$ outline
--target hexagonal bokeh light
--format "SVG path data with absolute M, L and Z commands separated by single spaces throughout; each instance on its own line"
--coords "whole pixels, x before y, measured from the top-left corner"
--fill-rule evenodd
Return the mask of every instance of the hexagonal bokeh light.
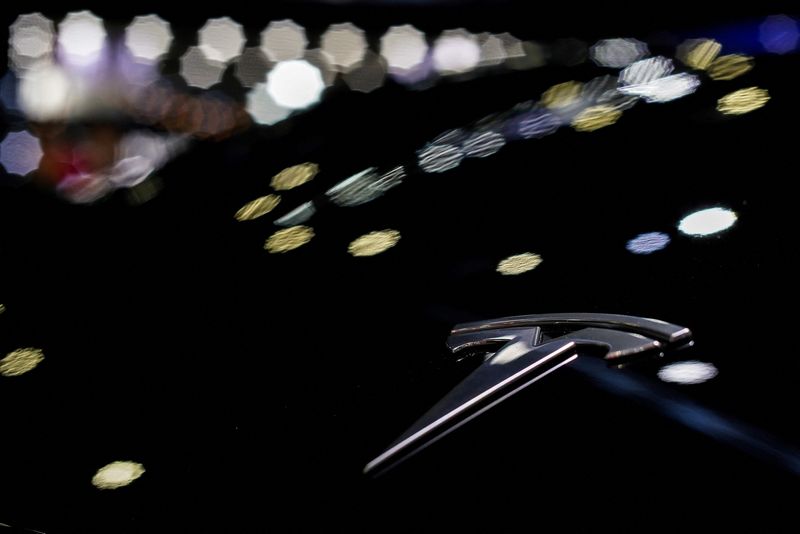
M 411 70 L 418 66 L 424 61 L 428 48 L 424 33 L 409 24 L 398 26 L 391 26 L 381 39 L 380 53 L 387 63 L 389 72 L 396 73 L 401 73 Z
M 359 66 L 362 61 L 367 50 L 367 44 L 363 30 L 350 23 L 332 24 L 321 37 L 321 47 L 323 51 L 330 59 L 332 65 L 342 72 L 347 72 Z
M 55 30 L 52 21 L 39 13 L 19 15 L 9 29 L 9 58 L 11 62 L 11 67 L 18 72 L 26 69 L 37 62 L 50 59 L 53 51 L 55 36 Z
M 0 143 L 0 163 L 5 170 L 9 173 L 23 176 L 34 170 L 38 167 L 40 161 L 43 153 L 38 138 L 25 131 L 19 132 L 11 132 Z
M 270 61 L 275 62 L 285 61 L 303 58 L 308 42 L 304 28 L 293 21 L 288 20 L 272 21 L 261 34 L 261 42 L 260 47 L 263 52 Z
M 59 31 L 58 40 L 59 46 L 64 55 L 71 63 L 81 65 L 91 64 L 99 58 L 104 47 L 107 34 L 102 19 L 88 11 L 68 13 L 58 27 Z
M 223 17 L 208 20 L 198 33 L 199 48 L 209 60 L 218 62 L 227 63 L 233 60 L 240 55 L 245 43 L 245 39 L 242 26 L 229 17 Z
M 125 30 L 125 44 L 133 57 L 137 60 L 151 63 L 159 60 L 168 51 L 173 39 L 170 23 L 153 14 L 144 16 L 137 16 Z
M 210 60 L 204 52 L 198 47 L 188 47 L 186 53 L 180 58 L 180 73 L 188 85 L 206 89 L 219 82 L 225 69 L 225 64 L 218 61 Z
M 267 92 L 278 105 L 290 109 L 301 109 L 318 102 L 325 87 L 320 70 L 305 60 L 292 60 L 278 63 L 268 74 L 266 88 Z
M 446 30 L 435 42 L 433 49 L 433 63 L 436 70 L 442 74 L 456 74 L 469 72 L 478 66 L 481 56 L 481 51 L 476 36 L 462 29 Z

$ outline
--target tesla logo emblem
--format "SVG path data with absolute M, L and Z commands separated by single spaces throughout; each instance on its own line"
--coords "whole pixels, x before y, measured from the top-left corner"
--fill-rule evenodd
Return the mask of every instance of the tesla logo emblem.
M 489 353 L 484 363 L 433 407 L 381 454 L 365 466 L 365 473 L 377 473 L 387 469 L 442 437 L 453 430 L 542 378 L 583 355 L 600 352 L 608 360 L 623 359 L 647 352 L 685 344 L 691 341 L 690 329 L 652 319 L 608 314 L 566 314 L 555 314 L 517 316 L 488 321 L 462 324 L 453 328 L 447 343 L 452 352 L 479 351 Z

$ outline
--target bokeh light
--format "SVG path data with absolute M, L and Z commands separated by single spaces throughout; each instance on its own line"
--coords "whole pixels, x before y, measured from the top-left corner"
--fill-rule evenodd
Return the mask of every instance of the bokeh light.
M 708 69 L 708 73 L 711 78 L 715 80 L 730 80 L 738 77 L 746 73 L 752 69 L 754 65 L 754 61 L 752 57 L 738 54 L 729 54 L 731 55 L 720 56 L 712 63 Z
M 242 26 L 229 17 L 220 17 L 222 18 L 209 19 L 199 31 L 198 47 L 209 61 L 227 63 L 238 57 L 241 53 L 245 43 L 245 39 Z
M 321 46 L 322 50 L 330 60 L 331 64 L 341 72 L 347 72 L 359 66 L 363 59 L 368 47 L 363 30 L 350 23 L 343 23 L 330 25 L 321 38 Z
M 650 232 L 648 233 L 643 233 L 630 240 L 626 245 L 627 250 L 635 254 L 647 255 L 665 248 L 671 242 L 669 235 L 662 232 Z
M 658 378 L 665 382 L 687 385 L 699 384 L 710 380 L 718 375 L 718 370 L 713 364 L 694 360 L 688 360 L 667 365 L 661 368 L 658 372 Z
M 516 126 L 516 130 L 521 137 L 527 139 L 536 138 L 540 138 L 553 133 L 562 125 L 561 120 L 553 114 L 544 110 L 533 110 L 522 115 L 512 123 Z
M 4 358 L 0 359 L 0 375 L 8 377 L 18 376 L 26 373 L 37 367 L 44 359 L 44 355 L 42 349 L 28 347 L 18 349 L 8 353 Z
M 373 231 L 354 240 L 348 245 L 348 252 L 353 256 L 358 257 L 373 256 L 381 253 L 395 246 L 398 242 L 400 238 L 400 232 L 388 229 L 380 231 Z
M 759 31 L 759 39 L 764 49 L 771 53 L 784 54 L 794 51 L 797 47 L 800 37 L 800 33 L 797 22 L 793 18 L 783 15 L 769 16 L 760 26 Z
M 647 45 L 640 41 L 630 38 L 615 38 L 598 41 L 590 50 L 590 55 L 593 61 L 600 66 L 615 68 L 623 68 L 645 57 L 649 52 Z
M 39 13 L 19 15 L 9 29 L 9 57 L 12 67 L 20 73 L 39 61 L 46 61 L 51 59 L 55 40 L 55 29 L 52 21 Z
M 61 50 L 68 59 L 73 63 L 80 65 L 92 63 L 98 59 L 105 45 L 106 33 L 102 19 L 88 11 L 81 11 L 68 14 L 59 25 L 58 42 Z
M 126 486 L 141 477 L 145 472 L 143 465 L 137 462 L 125 461 L 115 461 L 99 469 L 92 479 L 92 484 L 99 489 L 115 489 Z
M 661 78 L 645 83 L 620 87 L 619 91 L 624 94 L 640 97 L 649 103 L 662 103 L 670 101 L 686 96 L 695 92 L 700 85 L 700 80 L 697 76 L 687 73 L 680 73 Z
M 373 200 L 379 197 L 392 188 L 400 184 L 405 177 L 405 170 L 401 165 L 382 174 L 378 173 L 375 167 L 368 168 L 345 179 L 329 189 L 326 194 L 335 205 L 350 207 L 360 205 Z
M 188 85 L 200 88 L 206 89 L 220 82 L 226 67 L 224 63 L 216 60 L 209 59 L 205 53 L 198 47 L 192 47 L 188 48 L 184 55 L 180 58 L 180 73 Z
M 737 217 L 736 213 L 728 209 L 719 207 L 715 207 L 697 211 L 685 216 L 679 223 L 678 228 L 681 233 L 692 236 L 708 236 L 725 230 L 731 227 L 737 221 Z
M 619 75 L 620 85 L 635 85 L 648 83 L 671 74 L 674 68 L 672 60 L 661 56 L 640 60 L 628 66 Z
M 306 183 L 314 178 L 319 171 L 319 165 L 307 162 L 289 167 L 284 169 L 273 177 L 271 181 L 271 187 L 276 190 L 287 190 L 292 189 Z
M 387 71 L 382 58 L 376 54 L 368 51 L 364 56 L 362 63 L 354 69 L 342 75 L 344 81 L 352 90 L 365 93 L 368 93 L 377 89 L 383 85 Z
M 288 20 L 271 21 L 261 35 L 260 48 L 269 60 L 276 63 L 278 62 L 299 59 L 303 58 L 308 41 L 306 37 L 305 29 L 294 21 L 287 19 Z
M 314 232 L 312 228 L 305 226 L 294 226 L 294 227 L 282 229 L 277 231 L 267 239 L 264 245 L 264 249 L 271 253 L 284 253 L 296 249 L 309 242 L 314 236 Z
M 622 111 L 612 106 L 606 105 L 595 105 L 587 108 L 583 110 L 574 117 L 571 124 L 576 131 L 583 132 L 591 132 L 604 127 L 614 124 L 622 116 Z
M 147 62 L 156 62 L 167 53 L 173 40 L 170 24 L 155 14 L 143 16 L 137 16 L 125 30 L 125 45 L 135 59 Z
M 541 104 L 550 109 L 555 109 L 566 108 L 576 103 L 581 92 L 582 84 L 576 81 L 568 81 L 550 87 L 541 95 Z
M 310 220 L 312 216 L 316 213 L 316 207 L 312 201 L 307 201 L 278 219 L 274 221 L 274 224 L 281 226 L 294 226 L 302 224 Z
M 260 47 L 250 47 L 244 49 L 237 61 L 234 71 L 234 75 L 244 87 L 251 88 L 258 84 L 266 81 L 266 76 L 271 64 Z
M 758 109 L 766 105 L 770 98 L 768 91 L 757 87 L 751 87 L 738 90 L 721 97 L 718 101 L 717 110 L 722 113 L 728 115 L 741 115 Z
M 291 114 L 292 110 L 280 105 L 270 96 L 265 83 L 259 83 L 247 94 L 246 101 L 246 110 L 256 123 L 268 125 L 272 125 L 285 119 Z
M 505 44 L 501 38 L 492 34 L 481 34 L 480 39 L 480 55 L 479 66 L 494 66 L 501 65 L 508 58 L 506 50 Z
M 441 74 L 456 74 L 469 72 L 479 65 L 481 54 L 480 47 L 475 36 L 464 29 L 446 30 L 434 43 L 432 56 L 434 69 Z
M 266 89 L 274 101 L 281 106 L 292 110 L 305 108 L 319 101 L 325 86 L 320 70 L 305 60 L 292 60 L 279 63 L 268 73 Z
M 402 73 L 413 69 L 421 64 L 424 60 L 429 49 L 423 33 L 411 25 L 391 26 L 381 39 L 380 55 L 384 58 L 391 73 Z
M 54 64 L 39 65 L 27 73 L 20 82 L 18 95 L 19 105 L 25 115 L 34 120 L 45 121 L 63 119 L 73 112 L 76 104 L 74 83 L 62 68 Z
M 417 152 L 419 168 L 428 173 L 441 173 L 450 170 L 459 166 L 465 155 L 459 147 L 451 144 L 431 144 Z
M 253 200 L 247 203 L 235 213 L 235 219 L 238 221 L 243 221 L 256 219 L 272 211 L 280 202 L 281 198 L 280 195 L 270 194 Z
M 38 167 L 43 153 L 40 144 L 39 139 L 25 131 L 19 132 L 10 132 L 0 144 L 0 163 L 8 173 L 24 176 Z
M 723 45 L 711 39 L 690 39 L 680 44 L 677 48 L 676 55 L 684 64 L 693 69 L 702 70 L 706 70 L 713 62 L 717 57 Z
M 524 253 L 516 255 L 510 256 L 500 261 L 495 270 L 503 275 L 518 275 L 532 270 L 542 263 L 543 259 L 539 254 L 529 253 Z
M 461 148 L 466 157 L 481 158 L 491 156 L 501 149 L 505 145 L 506 141 L 502 135 L 493 131 L 486 131 L 482 132 L 477 132 L 464 141 Z

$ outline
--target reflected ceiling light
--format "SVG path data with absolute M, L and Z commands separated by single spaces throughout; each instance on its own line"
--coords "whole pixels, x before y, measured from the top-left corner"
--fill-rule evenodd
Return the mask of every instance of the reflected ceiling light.
M 689 360 L 675 363 L 664 366 L 658 372 L 658 376 L 662 381 L 687 385 L 699 384 L 710 380 L 718 375 L 718 369 L 711 363 Z
M 234 73 L 236 77 L 244 87 L 251 88 L 258 84 L 266 81 L 266 76 L 270 66 L 269 61 L 260 48 L 254 47 L 244 48 L 242 53 L 236 62 Z
M 800 38 L 800 33 L 797 22 L 793 18 L 783 15 L 769 16 L 760 26 L 759 31 L 759 40 L 766 51 L 783 55 L 796 49 Z
M 180 58 L 180 73 L 188 85 L 200 88 L 207 89 L 220 81 L 226 67 L 224 63 L 209 59 L 205 53 L 198 47 L 193 46 L 188 48 L 184 55 Z
M 383 85 L 386 74 L 386 69 L 381 57 L 373 53 L 368 51 L 364 56 L 362 63 L 356 68 L 344 74 L 343 79 L 352 90 L 360 92 L 368 93 L 377 89 Z
M 247 94 L 246 101 L 246 109 L 255 122 L 260 124 L 271 125 L 281 121 L 287 118 L 291 114 L 291 110 L 277 104 L 267 90 L 267 85 L 264 83 L 259 83 Z
M 311 219 L 311 218 L 316 212 L 316 207 L 312 201 L 309 201 L 302 204 L 293 210 L 273 222 L 278 226 L 296 226 L 304 223 Z
M 582 83 L 575 81 L 569 81 L 549 87 L 541 96 L 541 103 L 546 107 L 550 109 L 559 109 L 568 107 L 576 103 L 581 92 Z
M 617 68 L 623 68 L 645 57 L 649 52 L 647 45 L 640 41 L 630 38 L 613 38 L 599 41 L 590 48 L 590 57 L 597 65 L 606 67 Z
M 754 61 L 752 57 L 744 55 L 732 54 L 718 57 L 711 65 L 708 69 L 708 73 L 711 78 L 715 80 L 730 80 L 742 75 L 751 70 L 754 65 Z
M 142 464 L 136 462 L 126 461 L 115 461 L 99 469 L 92 479 L 92 484 L 99 489 L 115 489 L 126 486 L 133 482 L 144 474 L 145 470 Z
M 312 228 L 305 226 L 294 226 L 294 227 L 282 229 L 277 231 L 267 239 L 264 245 L 264 249 L 271 253 L 284 253 L 295 249 L 309 242 L 314 236 L 314 232 Z
M 479 66 L 494 66 L 502 64 L 508 57 L 506 53 L 504 42 L 499 37 L 492 34 L 485 34 L 481 40 L 480 47 L 480 57 Z
M 73 82 L 62 68 L 54 64 L 46 64 L 33 69 L 23 77 L 19 86 L 19 103 L 21 108 L 27 116 L 35 120 L 45 121 L 62 119 L 68 115 L 74 103 L 73 92 Z
M 532 253 L 525 253 L 511 256 L 500 261 L 496 269 L 496 271 L 504 275 L 518 275 L 532 270 L 542 263 L 543 259 L 540 255 Z
M 355 257 L 373 256 L 381 253 L 395 246 L 401 237 L 399 232 L 395 230 L 374 231 L 364 235 L 352 241 L 348 247 L 348 252 Z
M 612 106 L 602 104 L 586 108 L 576 115 L 572 121 L 571 124 L 576 131 L 583 132 L 590 132 L 614 124 L 622 116 L 622 111 Z
M 695 92 L 700 85 L 700 80 L 697 76 L 687 73 L 679 73 L 654 80 L 650 82 L 641 84 L 623 86 L 619 88 L 619 92 L 625 94 L 639 97 L 650 103 L 662 103 L 674 100 L 686 96 Z
M 321 37 L 321 47 L 323 51 L 329 58 L 332 65 L 342 72 L 347 72 L 359 66 L 363 59 L 368 47 L 363 30 L 350 23 L 332 24 Z
M 467 139 L 462 145 L 462 151 L 466 157 L 481 158 L 491 156 L 501 149 L 505 145 L 506 141 L 502 135 L 493 131 L 477 132 Z
M 676 56 L 686 65 L 693 69 L 702 70 L 706 70 L 717 57 L 723 45 L 711 39 L 690 39 L 685 41 L 677 47 Z
M 325 86 L 320 70 L 304 60 L 292 60 L 278 63 L 268 75 L 267 80 L 267 91 L 277 104 L 293 110 L 305 108 L 319 101 Z
M 431 173 L 441 173 L 452 169 L 458 166 L 464 158 L 464 154 L 459 147 L 449 144 L 430 144 L 417 153 L 419 166 L 424 172 Z
M 38 167 L 43 153 L 40 144 L 39 139 L 27 132 L 23 131 L 19 132 L 10 132 L 0 144 L 0 163 L 5 168 L 8 173 L 24 176 Z
M 319 171 L 319 165 L 307 162 L 289 167 L 281 171 L 272 178 L 271 183 L 271 187 L 276 190 L 287 190 L 295 188 L 313 179 Z
M 432 55 L 434 69 L 441 74 L 456 74 L 468 72 L 477 67 L 480 60 L 480 47 L 475 36 L 463 29 L 446 30 L 434 43 Z
M 630 240 L 626 245 L 627 250 L 635 254 L 649 254 L 664 249 L 670 242 L 670 236 L 662 232 L 650 232 L 641 234 Z
M 270 61 L 275 62 L 285 61 L 303 58 L 308 42 L 304 28 L 290 19 L 273 21 L 272 20 L 261 34 L 261 40 L 260 47 L 263 52 Z
M 393 73 L 397 72 L 401 73 L 415 68 L 423 62 L 426 56 L 428 48 L 424 33 L 409 24 L 390 27 L 381 39 L 380 53 L 387 63 L 389 71 Z
M 262 216 L 272 211 L 280 202 L 281 198 L 279 195 L 271 194 L 250 201 L 237 211 L 234 218 L 238 221 L 252 220 Z
M 107 34 L 101 19 L 89 11 L 70 12 L 59 25 L 58 40 L 60 48 L 74 63 L 85 64 L 94 62 L 98 57 L 104 46 L 105 40 Z
M 724 114 L 731 115 L 741 115 L 758 109 L 764 106 L 770 99 L 768 91 L 757 87 L 751 87 L 749 88 L 741 89 L 728 94 L 718 100 L 717 110 Z
M 198 47 L 208 60 L 221 63 L 228 63 L 240 55 L 245 43 L 245 39 L 242 26 L 229 17 L 220 17 L 222 18 L 209 19 L 199 31 Z
M 125 44 L 134 58 L 148 62 L 155 62 L 167 53 L 170 47 L 173 37 L 170 24 L 156 15 L 152 14 L 144 16 L 137 16 L 125 30 Z
M 737 218 L 736 213 L 728 209 L 718 207 L 695 211 L 688 215 L 681 220 L 678 226 L 679 232 L 692 236 L 705 236 L 714 234 L 725 230 L 729 228 L 736 222 Z
M 34 369 L 44 358 L 42 349 L 26 347 L 18 349 L 8 353 L 4 358 L 0 359 L 0 375 L 8 377 L 17 376 L 24 374 Z
M 631 85 L 644 84 L 658 79 L 671 74 L 674 68 L 672 60 L 661 56 L 654 57 L 638 61 L 625 68 L 619 75 L 620 85 Z

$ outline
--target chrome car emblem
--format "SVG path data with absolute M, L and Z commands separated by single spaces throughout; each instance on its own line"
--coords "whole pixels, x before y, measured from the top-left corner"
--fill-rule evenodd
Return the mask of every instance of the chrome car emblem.
M 561 313 L 555 314 L 518 316 L 456 325 L 446 343 L 452 352 L 477 351 L 488 353 L 484 362 L 469 376 L 459 384 L 384 451 L 365 466 L 364 473 L 377 474 L 393 466 L 552 372 L 582 356 L 595 353 L 599 349 L 606 360 L 624 359 L 647 352 L 685 345 L 692 342 L 690 329 L 657 320 L 623 315 L 600 314 Z

